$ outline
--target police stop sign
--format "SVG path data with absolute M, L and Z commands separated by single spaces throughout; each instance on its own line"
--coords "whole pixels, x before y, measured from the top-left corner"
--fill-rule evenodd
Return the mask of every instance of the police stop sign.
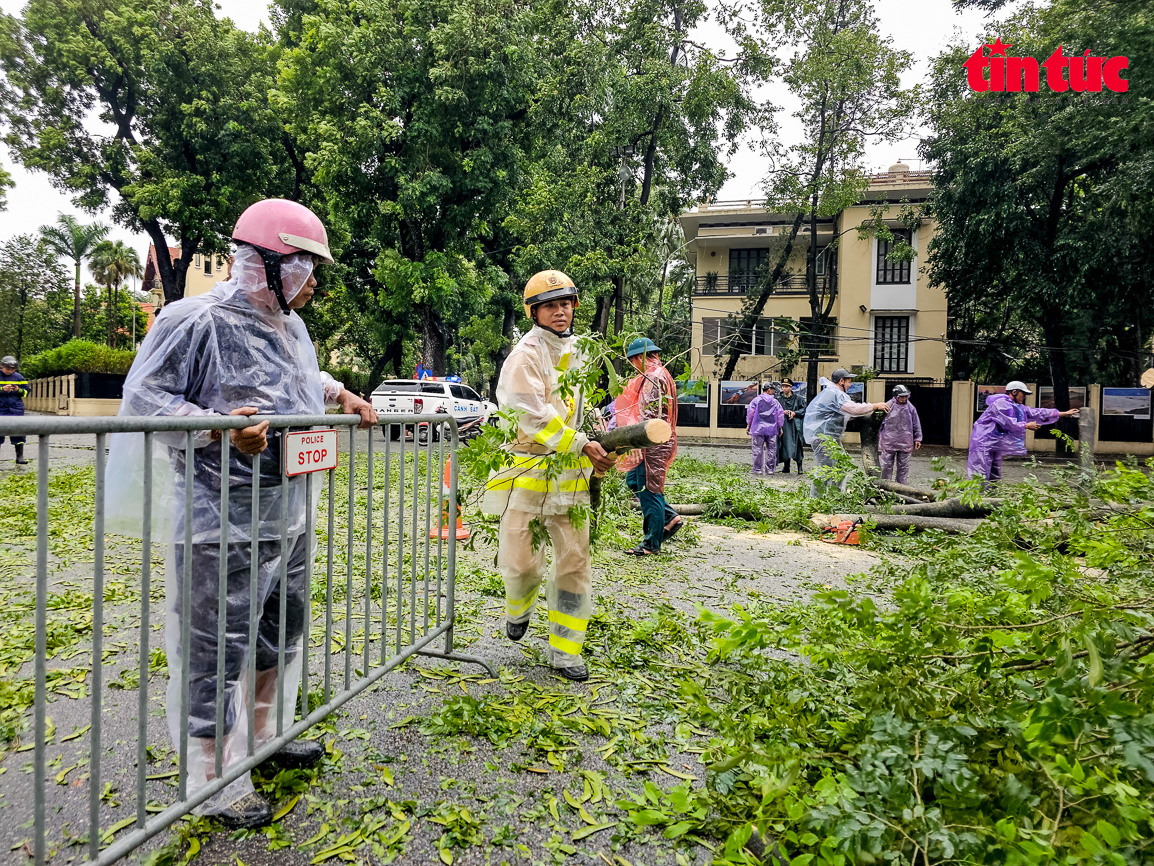
M 336 468 L 338 459 L 337 436 L 337 429 L 328 429 L 287 433 L 285 437 L 285 475 L 290 476 Z

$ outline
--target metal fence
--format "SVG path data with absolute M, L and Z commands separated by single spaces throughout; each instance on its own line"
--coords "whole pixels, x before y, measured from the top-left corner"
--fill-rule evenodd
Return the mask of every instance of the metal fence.
M 39 865 L 52 855 L 49 846 L 84 845 L 88 864 L 112 864 L 187 814 L 416 654 L 476 663 L 493 672 L 486 660 L 454 652 L 456 540 L 454 508 L 457 491 L 457 424 L 450 416 L 432 415 L 383 417 L 380 426 L 357 435 L 358 415 L 187 418 L 0 418 L 0 435 L 39 435 L 37 477 L 32 798 L 32 858 Z M 231 477 L 229 431 L 267 420 L 271 437 L 320 427 L 344 428 L 340 468 L 271 483 L 258 460 L 240 501 L 251 499 L 252 529 L 248 539 L 252 583 L 249 595 L 247 672 L 233 688 L 247 687 L 248 741 L 244 759 L 225 768 L 224 757 L 229 521 L 220 520 L 217 589 L 215 772 L 205 786 L 189 790 L 190 641 L 194 556 L 184 555 L 180 575 L 164 575 L 180 593 L 180 720 L 174 771 L 154 766 L 171 739 L 153 709 L 165 699 L 152 680 L 156 658 L 152 637 L 157 577 L 152 545 L 170 542 L 192 552 L 195 459 L 182 459 L 195 451 L 197 432 L 220 430 L 219 513 L 234 509 L 247 479 Z M 55 724 L 48 725 L 48 663 L 59 660 L 49 646 L 49 604 L 61 587 L 49 577 L 70 567 L 55 560 L 49 516 L 52 437 L 66 434 L 95 436 L 95 457 L 89 688 L 54 702 Z M 106 446 L 114 433 L 141 433 L 144 439 L 138 612 L 119 604 L 106 581 L 106 547 L 113 544 L 119 564 L 125 539 L 105 533 Z M 260 498 L 280 483 L 279 625 L 276 736 L 264 743 L 254 742 L 259 544 Z M 306 486 L 305 540 L 311 544 L 318 507 L 327 514 L 314 555 L 305 555 L 305 616 L 300 701 L 294 718 L 281 714 L 286 664 L 286 615 L 290 484 Z M 183 538 L 159 538 L 152 517 L 159 472 L 153 460 L 164 448 L 183 469 Z M 135 701 L 111 691 L 105 679 L 105 638 L 113 635 L 135 651 L 121 675 L 121 682 L 137 677 Z M 58 774 L 48 803 L 49 768 L 78 762 Z M 86 820 L 87 839 L 69 833 L 68 822 Z M 20 796 L 16 779 L 7 774 L 4 787 L 11 801 Z M 112 735 L 120 743 L 135 737 L 134 751 L 110 748 Z M 89 724 L 64 736 L 68 720 Z M 314 618 L 313 599 L 323 594 L 323 611 Z M 347 474 L 347 490 L 338 490 L 338 475 Z

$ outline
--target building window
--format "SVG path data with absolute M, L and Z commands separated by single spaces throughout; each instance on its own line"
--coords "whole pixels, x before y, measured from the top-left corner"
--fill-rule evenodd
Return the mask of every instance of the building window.
M 911 283 L 911 261 L 893 261 L 889 257 L 894 250 L 902 243 L 908 245 L 912 239 L 909 230 L 893 230 L 894 240 L 889 241 L 878 239 L 877 246 L 876 284 L 880 285 L 905 284 Z
M 194 268 L 199 269 L 201 265 L 201 256 L 198 252 L 194 256 Z
M 748 288 L 753 286 L 757 277 L 766 261 L 769 249 L 763 248 L 729 249 L 729 261 L 728 282 L 731 289 L 739 287 Z
M 815 263 L 815 271 L 818 276 L 823 276 L 827 274 L 827 264 L 829 256 L 831 252 L 829 245 L 818 250 Z M 808 255 L 807 257 L 807 269 L 808 267 Z
M 204 272 L 207 276 L 212 274 L 212 259 L 211 255 L 204 255 Z
M 804 354 L 808 354 L 811 348 L 816 348 L 819 356 L 830 357 L 836 356 L 836 340 L 837 318 L 831 318 L 827 319 L 816 325 L 813 319 L 807 317 L 799 320 L 799 348 Z
M 910 317 L 906 316 L 875 317 L 874 354 L 874 367 L 880 373 L 908 373 L 909 329 Z
M 727 355 L 735 346 L 740 354 L 766 356 L 776 355 L 787 347 L 791 337 L 788 332 L 781 332 L 774 328 L 774 318 L 760 318 L 754 327 L 747 329 L 738 329 L 736 320 L 717 318 L 706 318 L 702 320 L 703 332 L 702 355 Z

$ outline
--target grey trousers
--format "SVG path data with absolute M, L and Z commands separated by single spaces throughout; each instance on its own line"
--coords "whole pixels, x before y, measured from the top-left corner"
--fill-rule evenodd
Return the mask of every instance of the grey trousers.
M 811 483 L 810 496 L 816 498 L 830 491 L 828 482 L 819 481 L 815 476 L 817 469 L 826 466 L 831 467 L 837 465 L 828 451 L 826 442 L 819 440 L 812 445 L 812 449 L 815 466 L 809 473 L 813 479 Z M 844 492 L 845 486 L 845 478 L 838 485 L 839 491 Z

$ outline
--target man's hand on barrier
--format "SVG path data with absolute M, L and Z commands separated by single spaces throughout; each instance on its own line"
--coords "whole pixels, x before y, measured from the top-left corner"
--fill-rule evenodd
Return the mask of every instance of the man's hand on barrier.
M 341 391 L 337 398 L 337 402 L 343 409 L 345 414 L 360 414 L 363 419 L 358 429 L 366 429 L 378 423 L 379 418 L 369 402 L 346 389 Z
M 268 447 L 267 436 L 269 425 L 267 419 L 254 426 L 230 431 L 230 442 L 242 453 L 248 455 L 254 455 L 263 451 Z M 255 407 L 247 406 L 230 411 L 230 415 L 250 416 L 257 414 L 259 410 Z

